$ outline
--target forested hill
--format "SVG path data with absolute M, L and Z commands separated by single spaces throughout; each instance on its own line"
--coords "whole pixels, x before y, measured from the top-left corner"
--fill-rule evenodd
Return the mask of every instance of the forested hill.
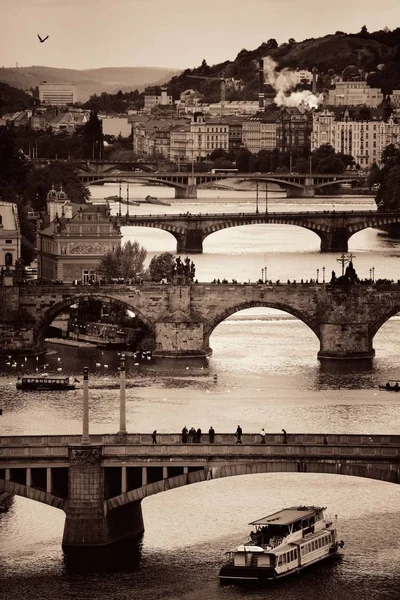
M 208 101 L 219 101 L 220 88 L 218 81 L 191 79 L 188 75 L 218 76 L 224 73 L 225 77 L 232 77 L 243 81 L 244 87 L 240 92 L 227 88 L 227 99 L 256 99 L 258 91 L 258 59 L 269 56 L 278 63 L 278 69 L 286 67 L 293 69 L 311 69 L 316 66 L 320 75 L 319 85 L 321 88 L 330 86 L 330 79 L 333 74 L 340 74 L 347 66 L 352 65 L 368 74 L 367 82 L 372 86 L 381 88 L 385 93 L 390 93 L 394 89 L 400 89 L 400 28 L 369 33 L 363 26 L 361 32 L 354 34 L 348 34 L 341 32 L 319 38 L 312 38 L 298 42 L 293 39 L 279 45 L 275 39 L 271 39 L 252 50 L 242 49 L 235 59 L 211 66 L 204 61 L 201 66 L 192 70 L 188 69 L 178 76 L 172 78 L 169 83 L 176 96 L 186 89 L 196 89 L 203 93 Z
M 34 88 L 42 81 L 46 81 L 54 83 L 68 82 L 77 84 L 78 94 L 78 100 L 84 103 L 92 94 L 99 94 L 103 92 L 116 93 L 120 90 L 129 91 L 137 89 L 141 90 L 147 85 L 161 85 L 179 71 L 173 69 L 142 67 L 122 67 L 81 70 L 55 68 L 42 66 L 30 66 L 32 67 L 0 68 L 0 81 L 23 90 Z
M 0 116 L 7 113 L 26 109 L 32 107 L 34 103 L 34 99 L 32 96 L 20 89 L 15 88 L 7 84 L 0 81 Z

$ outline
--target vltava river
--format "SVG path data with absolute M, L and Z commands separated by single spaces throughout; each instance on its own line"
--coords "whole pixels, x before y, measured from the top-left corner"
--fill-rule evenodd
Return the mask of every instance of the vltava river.
M 400 585 L 400 546 L 397 535 L 400 525 L 400 488 L 392 484 L 351 477 L 304 474 L 264 474 L 204 482 L 151 497 L 142 502 L 146 531 L 137 555 L 130 552 L 94 572 L 84 573 L 64 560 L 61 548 L 64 513 L 16 496 L 10 511 L 0 516 L 0 598 L 79 600 L 176 600 L 229 600 L 239 598 L 290 600 L 305 598 L 312 600 L 398 600 Z M 129 431 L 180 431 L 184 425 L 234 432 L 239 423 L 245 431 L 267 431 L 310 432 L 398 433 L 400 429 L 399 399 L 397 394 L 378 391 L 378 383 L 400 376 L 398 358 L 400 350 L 399 319 L 394 316 L 375 336 L 376 358 L 372 361 L 352 363 L 321 363 L 317 360 L 318 340 L 304 324 L 289 315 L 266 308 L 240 312 L 219 325 L 210 339 L 214 354 L 205 361 L 138 361 L 132 356 L 127 357 L 127 422 Z M 341 563 L 320 565 L 296 579 L 283 581 L 271 590 L 219 587 L 217 575 L 225 553 L 246 538 L 248 521 L 293 504 L 322 504 L 329 514 L 338 514 L 339 535 L 346 542 Z M 15 391 L 15 378 L 25 372 L 58 372 L 79 376 L 85 363 L 90 371 L 91 432 L 117 432 L 119 392 L 111 387 L 117 382 L 118 355 L 115 351 L 69 348 L 52 345 L 46 357 L 18 359 L 17 368 L 0 361 L 1 433 L 6 434 L 79 433 L 82 398 L 79 390 L 66 393 L 24 393 Z M 261 225 L 224 230 L 205 239 L 203 256 L 194 256 L 199 282 L 222 278 L 256 281 L 266 265 L 269 279 L 316 279 L 316 269 L 339 272 L 338 256 L 319 253 L 319 237 L 297 227 Z M 368 229 L 349 240 L 355 267 L 361 277 L 369 277 L 369 269 L 375 267 L 375 277 L 400 278 L 400 242 Z M 252 193 L 203 190 L 198 200 L 189 204 L 171 199 L 172 207 L 151 206 L 130 207 L 139 214 L 174 212 L 242 212 L 256 209 Z M 365 208 L 373 208 L 372 198 L 295 201 L 270 197 L 269 210 L 312 210 Z M 149 250 L 148 262 L 155 253 L 175 250 L 175 240 L 170 234 L 152 229 L 123 228 L 125 238 L 136 239 Z M 171 189 L 130 186 L 130 198 L 150 195 L 171 198 Z M 91 188 L 93 197 L 118 194 L 116 186 Z

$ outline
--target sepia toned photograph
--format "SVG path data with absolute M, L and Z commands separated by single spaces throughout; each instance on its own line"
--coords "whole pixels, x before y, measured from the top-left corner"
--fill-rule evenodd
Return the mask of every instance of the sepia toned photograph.
M 2 2 L 0 46 L 0 600 L 400 600 L 400 337 L 400 3 L 392 0 L 381 6 L 371 0 L 329 3 L 288 0 L 147 1 L 143 0 L 18 0 Z

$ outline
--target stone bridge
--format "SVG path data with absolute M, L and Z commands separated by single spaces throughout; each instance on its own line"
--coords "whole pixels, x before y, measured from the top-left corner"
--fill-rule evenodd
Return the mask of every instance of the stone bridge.
M 293 225 L 307 229 L 317 234 L 321 241 L 321 252 L 346 252 L 348 248 L 348 240 L 356 233 L 367 228 L 381 228 L 386 226 L 400 223 L 400 212 L 386 213 L 379 213 L 375 211 L 349 211 L 339 212 L 335 211 L 313 212 L 265 212 L 261 211 L 246 213 L 184 214 L 146 215 L 134 215 L 127 213 L 114 218 L 122 226 L 137 226 L 157 228 L 162 229 L 172 234 L 177 241 L 177 253 L 203 253 L 203 241 L 211 234 L 227 228 L 256 224 L 282 224 Z
M 326 187 L 338 184 L 362 180 L 359 176 L 353 173 L 335 174 L 281 174 L 227 173 L 172 172 L 155 171 L 146 173 L 137 171 L 127 171 L 118 169 L 108 170 L 104 172 L 94 172 L 89 169 L 77 169 L 77 174 L 85 185 L 96 183 L 119 182 L 145 182 L 150 184 L 163 185 L 175 188 L 175 198 L 197 198 L 197 189 L 211 186 L 216 182 L 225 180 L 246 181 L 257 181 L 261 191 L 266 188 L 268 183 L 276 184 L 282 189 L 286 191 L 288 197 L 314 197 L 315 193 Z
M 190 484 L 234 475 L 284 472 L 337 474 L 363 477 L 400 484 L 400 435 L 359 435 L 289 434 L 284 444 L 281 434 L 267 434 L 265 444 L 261 444 L 259 434 L 245 434 L 239 446 L 232 434 L 216 434 L 214 443 L 209 442 L 208 435 L 204 435 L 201 443 L 183 444 L 178 434 L 161 434 L 154 446 L 149 434 L 92 435 L 87 445 L 82 444 L 80 436 L 0 436 L 0 490 L 41 502 L 65 511 L 66 517 L 63 539 L 63 548 L 98 547 L 129 537 L 140 536 L 144 530 L 141 506 L 142 498 Z
M 134 312 L 147 328 L 154 342 L 154 356 L 175 358 L 184 357 L 201 357 L 211 354 L 210 338 L 215 328 L 229 316 L 239 311 L 254 307 L 270 307 L 284 311 L 298 318 L 312 330 L 320 342 L 319 359 L 346 359 L 369 358 L 374 356 L 373 337 L 385 322 L 400 311 L 400 284 L 379 284 L 342 286 L 326 284 L 210 284 L 206 283 L 185 285 L 144 283 L 140 285 L 69 285 L 0 287 L 0 340 L 2 353 L 36 353 L 45 351 L 44 341 L 47 328 L 62 311 L 81 301 L 99 300 L 104 303 L 114 302 Z

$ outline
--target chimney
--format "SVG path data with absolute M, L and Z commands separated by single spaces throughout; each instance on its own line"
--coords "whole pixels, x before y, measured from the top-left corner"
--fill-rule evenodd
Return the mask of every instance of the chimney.
M 259 108 L 260 110 L 264 110 L 265 103 L 264 82 L 264 61 L 263 59 L 259 59 Z
M 317 73 L 318 71 L 316 67 L 314 66 L 312 69 L 312 92 L 315 96 L 317 91 L 316 85 L 317 79 Z

